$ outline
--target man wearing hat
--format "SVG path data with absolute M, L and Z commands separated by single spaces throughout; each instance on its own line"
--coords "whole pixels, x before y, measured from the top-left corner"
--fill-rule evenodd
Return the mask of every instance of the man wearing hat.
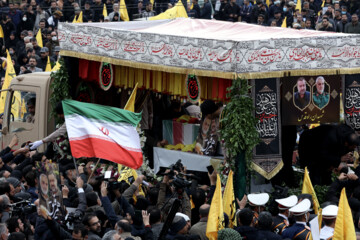
M 87 21 L 92 22 L 94 17 L 94 11 L 95 10 L 91 9 L 91 4 L 93 3 L 89 0 L 85 2 L 83 13 L 83 18 L 84 16 L 89 20 Z
M 295 240 L 308 240 L 311 234 L 310 228 L 307 225 L 308 220 L 310 215 L 309 210 L 310 212 L 311 203 L 309 199 L 305 199 L 293 207 L 288 210 L 295 216 L 296 222 L 293 226 L 285 229 L 282 233 L 282 238 L 287 238 Z
M 41 56 L 39 61 L 38 62 L 37 66 L 43 70 L 44 71 L 45 71 L 48 59 L 49 54 L 49 50 L 48 47 L 44 47 L 42 48 L 41 48 L 40 52 L 40 56 Z M 53 63 L 54 61 L 52 57 L 50 57 L 50 62 Z
M 53 15 L 54 16 L 51 16 L 48 20 L 48 24 L 53 27 L 56 28 L 57 28 L 58 24 L 58 23 L 60 19 L 63 15 L 61 11 L 58 10 L 54 12 Z
M 286 198 L 278 199 L 274 200 L 278 203 L 279 213 L 277 216 L 273 217 L 273 222 L 272 231 L 276 233 L 281 235 L 284 230 L 288 225 L 289 227 L 289 222 L 288 218 L 290 215 L 289 209 L 293 207 L 297 204 L 298 200 L 297 196 L 293 195 Z
M 321 229 L 320 234 L 320 239 L 329 239 L 333 236 L 334 232 L 335 223 L 337 215 L 338 210 L 338 206 L 334 205 L 327 205 L 322 211 L 322 217 L 323 223 L 326 225 Z
M 55 46 L 53 53 L 54 53 L 52 57 L 53 57 L 54 61 L 58 62 L 57 61 L 59 60 L 60 54 L 59 54 L 61 49 L 60 46 Z
M 175 239 L 178 237 L 180 237 L 187 234 L 189 230 L 189 227 L 186 221 L 183 217 L 179 216 L 175 216 L 170 227 L 168 234 L 166 235 L 166 239 L 173 240 L 171 239 Z
M 252 193 L 247 196 L 250 207 L 250 208 L 254 213 L 253 222 L 254 226 L 256 226 L 258 222 L 258 216 L 260 213 L 261 212 L 265 210 L 265 206 L 269 199 L 269 194 L 267 193 L 260 193 L 256 194 Z

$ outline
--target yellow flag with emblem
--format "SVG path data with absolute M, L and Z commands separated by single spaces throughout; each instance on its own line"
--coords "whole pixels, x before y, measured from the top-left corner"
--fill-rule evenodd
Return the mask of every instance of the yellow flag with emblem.
M 8 89 L 10 86 L 11 81 L 16 75 L 12 61 L 11 57 L 8 51 L 9 50 L 6 50 L 7 56 L 7 65 L 6 69 L 5 78 L 2 88 L 2 90 Z M 0 95 L 0 113 L 2 113 L 4 112 L 6 96 L 7 96 L 7 91 L 3 91 Z
M 58 71 L 60 69 L 61 65 L 58 60 L 55 65 L 52 69 L 51 71 Z
M 123 166 L 120 164 L 118 164 L 118 170 L 120 174 L 118 181 L 124 181 L 130 184 L 128 180 L 129 177 L 133 176 L 134 179 L 137 179 L 138 176 L 135 170 L 128 167 Z M 127 110 L 133 112 L 135 111 L 135 105 L 136 95 L 138 83 L 137 82 L 126 104 L 124 108 L 124 110 Z M 139 194 L 145 196 L 140 184 L 139 189 Z M 136 201 L 136 196 L 133 196 L 134 200 Z
M 83 12 L 81 11 L 77 19 L 77 23 L 83 23 Z
M 179 17 L 188 18 L 187 11 L 186 11 L 184 6 L 182 3 L 182 1 L 178 1 L 173 8 L 169 9 L 162 13 L 156 16 L 150 18 L 150 20 L 170 19 L 178 18 Z
M 0 24 L 0 38 L 4 38 L 4 34 L 2 26 Z
M 125 0 L 120 0 L 120 8 L 119 10 L 120 14 L 120 18 L 124 21 L 129 21 L 129 18 L 127 8 L 125 2 Z
M 106 17 L 108 16 L 106 5 L 104 2 L 103 11 L 103 16 Z
M 302 9 L 301 0 L 297 0 L 296 7 L 295 9 L 298 9 L 301 14 L 301 9 L 302 11 L 301 7 Z
M 314 210 L 315 214 L 319 214 L 318 213 L 320 206 L 320 205 L 317 198 L 315 191 L 311 182 L 307 168 L 306 166 L 305 168 L 304 177 L 302 189 L 302 194 L 310 194 L 312 195 L 313 205 Z
M 224 207 L 224 213 L 226 213 L 229 217 L 229 227 L 232 228 L 235 226 L 236 226 L 236 221 L 235 216 L 236 210 L 235 199 L 233 183 L 233 171 L 231 170 L 228 176 L 227 182 L 225 187 L 223 199 Z
M 45 72 L 51 72 L 52 69 L 50 59 L 48 55 L 47 57 L 47 64 L 46 65 Z
M 38 46 L 42 48 L 43 47 L 43 43 L 42 38 L 41 29 L 39 29 L 37 33 L 36 38 L 38 45 Z
M 347 199 L 345 188 L 343 188 L 341 192 L 338 208 L 338 211 L 336 219 L 334 231 L 333 240 L 351 240 L 356 239 L 355 227 L 354 226 L 353 221 L 352 212 Z
M 217 175 L 217 179 L 216 188 L 211 202 L 207 225 L 206 230 L 206 236 L 211 240 L 216 240 L 218 236 L 218 232 L 219 230 L 224 229 L 224 219 L 223 202 L 221 190 L 221 186 L 220 177 L 218 173 Z
M 282 23 L 281 27 L 283 28 L 287 28 L 287 17 L 285 17 Z

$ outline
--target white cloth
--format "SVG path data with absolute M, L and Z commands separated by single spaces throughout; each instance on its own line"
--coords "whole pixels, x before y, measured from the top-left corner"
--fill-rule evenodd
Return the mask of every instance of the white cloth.
M 211 157 L 207 156 L 199 155 L 197 154 L 165 149 L 161 148 L 154 147 L 154 172 L 157 173 L 160 169 L 160 167 L 168 167 L 172 164 L 175 164 L 180 158 L 181 160 L 183 165 L 187 167 L 187 170 L 199 171 L 203 172 L 207 172 L 207 168 L 206 167 L 210 165 L 210 163 Z
M 42 140 L 38 140 L 38 141 L 33 142 L 30 147 L 30 150 L 35 150 L 36 149 L 43 144 L 43 141 Z
M 321 229 L 320 234 L 320 239 L 327 239 L 333 236 L 334 232 L 334 228 L 327 226 L 325 226 Z
M 288 222 L 289 222 L 288 219 L 288 217 L 284 215 L 279 213 L 278 215 L 281 217 L 282 217 Z

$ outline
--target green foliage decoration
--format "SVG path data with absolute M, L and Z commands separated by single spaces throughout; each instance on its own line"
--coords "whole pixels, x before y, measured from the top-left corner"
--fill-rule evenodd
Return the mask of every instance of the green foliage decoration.
M 234 170 L 235 166 L 235 158 L 241 151 L 245 151 L 246 165 L 248 170 L 250 168 L 253 148 L 259 143 L 259 136 L 256 128 L 257 120 L 254 115 L 254 109 L 253 100 L 248 92 L 251 88 L 246 79 L 239 79 L 234 80 L 232 86 L 227 89 L 228 93 L 227 95 L 231 100 L 226 106 L 221 120 L 220 121 L 220 135 L 226 150 L 226 160 L 230 168 Z
M 65 63 L 63 58 L 60 58 L 59 62 L 61 66 L 59 70 L 55 72 L 51 72 L 51 75 L 50 75 L 53 80 L 50 86 L 51 92 L 50 100 L 49 100 L 52 107 L 51 116 L 51 117 L 55 117 L 57 123 L 59 123 L 60 120 L 59 120 L 55 111 L 56 104 L 60 101 L 71 98 L 70 93 L 69 76 L 66 68 Z

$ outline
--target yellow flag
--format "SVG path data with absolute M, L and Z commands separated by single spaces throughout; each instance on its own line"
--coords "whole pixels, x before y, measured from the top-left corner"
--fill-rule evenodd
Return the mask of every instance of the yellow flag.
M 297 0 L 296 8 L 294 9 L 298 9 L 300 12 L 301 14 L 301 0 Z
M 59 62 L 60 61 L 57 61 L 54 67 L 53 67 L 51 71 L 53 72 L 54 71 L 58 71 L 60 69 L 61 65 Z
M 127 110 L 133 112 L 135 111 L 135 103 L 136 97 L 137 87 L 138 83 L 136 83 L 136 84 L 124 108 L 124 110 Z
M 7 54 L 7 65 L 6 69 L 5 78 L 2 88 L 2 90 L 7 89 L 9 88 L 11 81 L 16 75 L 13 64 L 11 58 L 10 54 L 9 54 L 8 50 L 6 50 Z M 0 113 L 2 113 L 4 112 L 6 96 L 7 96 L 7 91 L 3 91 L 0 95 Z
M 83 23 L 83 12 L 81 11 L 77 19 L 77 23 Z
M 107 4 L 104 4 L 103 9 L 103 16 L 106 17 L 108 16 L 106 5 Z
M 322 224 L 322 208 L 320 208 L 318 213 L 318 217 L 319 231 L 321 230 Z
M 42 38 L 41 29 L 39 29 L 37 35 L 36 34 L 36 38 L 38 45 L 38 46 L 42 48 L 43 47 L 43 43 Z
M 318 16 L 320 16 L 323 8 L 325 4 L 325 0 L 323 0 L 321 7 L 321 8 L 318 12 Z
M 281 27 L 283 28 L 287 28 L 287 17 L 285 17 L 282 23 Z
M 75 15 L 73 20 L 72 23 L 77 23 L 77 16 Z
M 52 69 L 49 56 L 47 58 L 47 62 L 45 70 L 45 72 L 51 72 L 52 70 Z
M 126 5 L 125 2 L 125 0 L 120 0 L 120 8 L 119 10 L 120 14 L 120 18 L 124 21 L 129 21 L 129 18 Z
M 270 6 L 270 0 L 266 0 L 266 4 L 269 8 Z
M 334 231 L 333 240 L 351 240 L 356 239 L 355 229 L 354 226 L 353 221 L 352 212 L 348 203 L 348 202 L 345 189 L 344 187 L 341 192 L 338 208 L 337 218 L 336 219 Z
M 0 38 L 4 38 L 4 34 L 1 24 L 0 27 Z
M 216 240 L 218 236 L 218 231 L 222 229 L 224 229 L 224 218 L 223 203 L 221 190 L 221 186 L 220 177 L 218 173 L 217 176 L 217 180 L 216 187 L 211 203 L 208 219 L 206 231 L 206 236 L 211 240 Z
M 232 228 L 234 227 L 232 226 L 236 226 L 236 222 L 235 215 L 236 211 L 235 200 L 233 182 L 233 171 L 231 170 L 228 176 L 227 182 L 225 187 L 223 199 L 224 205 L 224 211 L 229 217 L 229 227 Z
M 177 18 L 179 17 L 188 18 L 188 16 L 184 6 L 182 3 L 182 1 L 178 1 L 173 8 L 169 9 L 162 13 L 156 16 L 150 18 L 150 20 L 171 19 Z
M 312 196 L 314 210 L 315 214 L 319 214 L 318 213 L 320 207 L 320 205 L 319 203 L 315 192 L 308 173 L 307 167 L 305 167 L 304 180 L 303 179 L 302 193 L 305 194 L 311 194 Z

